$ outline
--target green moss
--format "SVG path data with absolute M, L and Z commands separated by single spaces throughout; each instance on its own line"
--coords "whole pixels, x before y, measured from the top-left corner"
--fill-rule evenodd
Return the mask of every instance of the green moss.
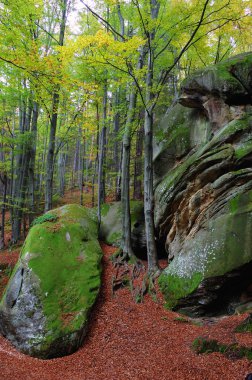
M 104 203 L 101 208 L 101 213 L 102 217 L 105 217 L 108 213 L 110 208 L 110 204 L 106 203 Z
M 179 299 L 184 297 L 193 292 L 198 286 L 202 280 L 203 277 L 201 273 L 195 273 L 190 277 L 181 277 L 171 274 L 166 274 L 166 272 L 162 272 L 164 273 L 159 277 L 159 285 L 165 297 L 166 302 L 166 306 L 169 310 L 177 305 Z
M 236 344 L 231 344 L 229 345 L 220 343 L 216 340 L 206 338 L 202 337 L 198 337 L 193 341 L 192 346 L 193 351 L 197 353 L 198 354 L 208 354 L 214 352 L 219 352 L 231 359 L 239 359 L 245 357 L 249 360 L 252 360 L 252 349 L 247 347 L 241 346 L 235 343 Z
M 87 315 L 97 296 L 100 286 L 100 271 L 101 249 L 97 240 L 97 224 L 89 218 L 89 211 L 81 206 L 75 205 L 61 207 L 51 212 L 54 216 L 57 215 L 54 221 L 46 221 L 42 224 L 37 224 L 31 229 L 23 247 L 20 258 L 21 262 L 26 263 L 39 280 L 40 286 L 40 291 L 39 298 L 41 299 L 43 307 L 43 312 L 46 318 L 46 332 L 43 343 L 44 349 L 56 338 L 71 332 L 76 331 L 83 327 L 87 319 Z
M 244 332 L 250 332 L 251 334 L 252 330 L 252 316 L 250 315 L 249 317 L 245 319 L 242 323 L 235 328 L 235 332 L 243 333 Z
M 32 223 L 31 222 L 31 227 L 35 225 L 45 223 L 43 222 L 48 222 L 48 221 L 52 222 L 56 220 L 57 220 L 57 216 L 54 215 L 49 213 L 47 213 L 34 219 Z
M 238 160 L 242 159 L 248 155 L 252 153 L 252 139 L 249 139 L 249 140 L 235 148 L 235 156 Z
M 231 213 L 235 215 L 242 213 L 251 212 L 252 210 L 252 190 L 245 193 L 237 195 L 228 202 L 228 206 Z M 245 171 L 246 169 L 242 170 Z

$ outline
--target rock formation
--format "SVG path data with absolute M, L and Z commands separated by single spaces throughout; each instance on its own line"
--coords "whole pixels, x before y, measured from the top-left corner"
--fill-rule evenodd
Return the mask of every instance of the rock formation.
M 90 310 L 96 299 L 100 286 L 100 269 L 101 251 L 97 238 L 97 224 L 94 220 L 91 210 L 77 205 L 67 205 L 49 212 L 38 218 L 36 224 L 31 228 L 24 244 L 17 264 L 3 296 L 0 306 L 0 331 L 6 337 L 21 351 L 29 355 L 45 359 L 69 354 L 79 348 L 86 333 L 88 316 Z
M 169 307 L 194 315 L 208 314 L 231 310 L 240 302 L 240 295 L 245 292 L 252 282 L 252 105 L 252 53 L 246 53 L 198 72 L 183 82 L 179 104 L 170 109 L 157 131 L 157 141 L 154 158 L 155 184 L 155 222 L 159 239 L 164 240 L 170 263 L 160 278 L 160 285 L 166 297 Z
M 112 245 L 119 247 L 121 242 L 122 236 L 122 215 L 121 202 L 115 202 L 111 204 L 106 204 L 102 205 L 101 216 L 100 239 L 106 242 L 107 244 Z M 130 201 L 131 223 L 131 231 L 132 247 L 135 254 L 139 257 L 146 256 L 146 239 L 145 234 L 144 213 L 144 209 L 143 202 L 139 201 Z

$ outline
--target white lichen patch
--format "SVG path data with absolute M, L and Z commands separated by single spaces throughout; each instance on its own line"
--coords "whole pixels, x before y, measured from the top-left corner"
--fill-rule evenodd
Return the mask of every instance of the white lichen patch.
M 197 244 L 187 251 L 185 246 L 184 250 L 177 255 L 169 266 L 167 270 L 167 274 L 175 275 L 184 278 L 190 278 L 196 273 L 201 273 L 203 277 L 207 277 L 208 273 L 214 271 L 214 266 L 217 265 L 217 262 L 219 255 L 216 253 L 224 250 L 224 241 L 215 240 L 214 241 L 208 242 L 201 244 Z

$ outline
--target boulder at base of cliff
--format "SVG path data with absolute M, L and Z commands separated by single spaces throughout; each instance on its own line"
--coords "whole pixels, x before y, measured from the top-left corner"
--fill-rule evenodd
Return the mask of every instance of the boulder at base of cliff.
M 97 224 L 91 210 L 86 209 L 78 205 L 67 205 L 48 212 L 41 217 L 37 218 L 27 237 L 22 249 L 19 260 L 10 279 L 0 305 L 0 329 L 2 334 L 13 343 L 15 347 L 24 353 L 36 357 L 46 359 L 70 354 L 79 348 L 86 333 L 88 317 L 91 308 L 95 301 L 99 291 L 101 280 L 101 269 L 100 264 L 102 253 L 97 238 Z
M 165 120 L 170 117 L 166 130 L 162 125 L 162 134 L 167 136 L 165 143 L 159 142 L 159 149 L 155 157 L 155 224 L 160 239 L 165 239 L 170 264 L 160 277 L 160 285 L 165 294 L 168 306 L 192 315 L 211 315 L 235 310 L 239 303 L 251 301 L 252 296 L 248 291 L 252 286 L 252 129 L 252 52 L 232 58 L 215 66 L 205 69 L 184 81 L 179 103 L 188 108 L 184 112 L 181 105 L 170 111 Z M 166 173 L 159 170 L 160 162 L 164 161 L 169 156 Z M 186 143 L 181 147 L 181 135 Z M 203 138 L 195 139 L 196 135 Z
M 110 245 L 115 245 L 113 246 L 119 247 L 121 242 L 122 236 L 122 209 L 121 202 L 116 202 L 109 204 L 103 204 L 101 212 L 102 216 L 101 217 L 100 238 Z M 135 254 L 139 257 L 143 256 L 146 252 L 145 224 L 144 223 L 144 209 L 143 202 L 139 201 L 130 201 L 131 219 L 131 229 L 132 247 Z

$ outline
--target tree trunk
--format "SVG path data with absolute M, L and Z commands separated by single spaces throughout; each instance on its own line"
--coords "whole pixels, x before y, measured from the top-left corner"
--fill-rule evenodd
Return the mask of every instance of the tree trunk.
M 144 129 L 142 125 L 137 132 L 136 143 L 136 152 L 135 156 L 134 173 L 134 189 L 133 198 L 136 200 L 141 200 L 143 199 L 142 186 L 142 180 L 143 166 L 142 159 L 143 151 L 143 147 Z M 140 119 L 142 119 L 141 117 L 140 115 Z
M 154 222 L 154 215 L 153 182 L 153 115 L 146 110 L 145 113 L 145 117 L 144 128 L 145 132 L 144 141 L 144 149 L 145 153 L 144 158 L 144 207 L 145 221 L 146 239 L 147 247 L 148 269 L 150 273 L 155 273 L 158 269 L 158 263 L 156 245 L 155 241 Z
M 122 166 L 122 196 L 121 200 L 122 206 L 122 238 L 121 247 L 124 255 L 131 256 L 133 253 L 131 245 L 131 227 L 130 204 L 130 162 L 131 140 L 131 127 L 134 121 L 135 115 L 135 111 L 137 95 L 137 91 L 133 85 L 133 89 L 130 94 L 129 106 L 125 128 L 123 138 L 123 143 Z
M 65 152 L 61 152 L 59 153 L 58 162 L 58 179 L 59 181 L 58 190 L 60 197 L 62 197 L 64 196 L 65 188 L 65 179 L 66 161 L 66 154 Z
M 55 146 L 55 141 L 57 125 L 58 114 L 60 85 L 56 83 L 54 90 L 52 98 L 52 116 L 50 122 L 50 129 L 48 149 L 47 158 L 47 170 L 45 192 L 45 211 L 52 209 L 53 185 L 54 162 Z M 62 0 L 62 13 L 60 26 L 59 41 L 59 46 L 63 46 L 64 42 L 65 29 L 66 25 L 67 7 L 68 0 Z
M 98 209 L 97 213 L 98 219 L 98 225 L 100 228 L 101 218 L 101 206 L 105 201 L 105 194 L 104 173 L 104 168 L 105 154 L 106 142 L 107 120 L 106 121 L 107 115 L 107 84 L 106 82 L 104 86 L 103 105 L 103 116 L 102 123 L 103 123 L 99 138 L 99 142 L 98 163 Z
M 120 148 L 119 148 L 121 144 L 118 139 L 118 135 L 120 127 L 120 113 L 118 107 L 119 109 L 120 101 L 120 88 L 116 90 L 115 95 L 115 100 L 114 105 L 116 110 L 114 118 L 114 134 L 115 138 L 114 143 L 114 152 L 113 156 L 114 162 L 114 170 L 116 174 L 115 179 L 115 200 L 120 202 L 121 198 L 121 191 L 120 187 L 121 183 L 120 177 L 121 177 L 120 156 L 121 156 L 120 152 Z
M 1 223 L 0 246 L 0 250 L 4 249 L 5 245 L 5 216 L 7 197 L 7 176 L 8 175 L 4 174 L 2 179 L 3 187 L 3 197 L 1 213 Z
M 145 103 L 146 105 L 144 123 L 144 197 L 144 208 L 145 222 L 146 240 L 147 248 L 148 270 L 151 275 L 158 271 L 158 262 L 156 245 L 155 240 L 154 217 L 154 202 L 153 179 L 153 121 L 154 111 L 152 102 L 154 97 L 153 88 L 153 51 L 152 42 L 155 37 L 155 28 L 149 33 L 149 43 L 146 82 L 146 92 Z M 151 16 L 153 20 L 157 19 L 159 10 L 159 4 L 157 0 L 150 0 L 151 10 Z
M 96 206 L 95 205 L 95 188 L 96 170 L 98 162 L 99 143 L 99 106 L 97 102 L 96 107 L 96 119 L 97 123 L 96 138 L 96 155 L 93 172 L 92 179 L 92 207 Z
M 33 102 L 33 113 L 31 122 L 31 126 L 32 142 L 30 153 L 29 172 L 29 225 L 30 225 L 34 217 L 35 211 L 35 161 L 36 155 L 37 133 L 37 126 L 39 107 L 37 102 Z
M 15 172 L 15 178 L 13 188 L 12 203 L 13 207 L 12 212 L 12 242 L 15 243 L 20 239 L 21 235 L 21 227 L 22 223 L 23 211 L 27 189 L 28 181 L 29 162 L 30 162 L 32 140 L 30 135 L 29 137 L 28 134 L 26 139 L 22 139 L 18 148 L 19 153 L 17 156 Z M 21 103 L 20 112 L 20 123 L 19 127 L 20 131 L 20 135 L 25 137 L 25 134 L 30 130 L 32 111 L 32 105 L 30 101 L 28 101 L 28 108 L 24 99 Z

